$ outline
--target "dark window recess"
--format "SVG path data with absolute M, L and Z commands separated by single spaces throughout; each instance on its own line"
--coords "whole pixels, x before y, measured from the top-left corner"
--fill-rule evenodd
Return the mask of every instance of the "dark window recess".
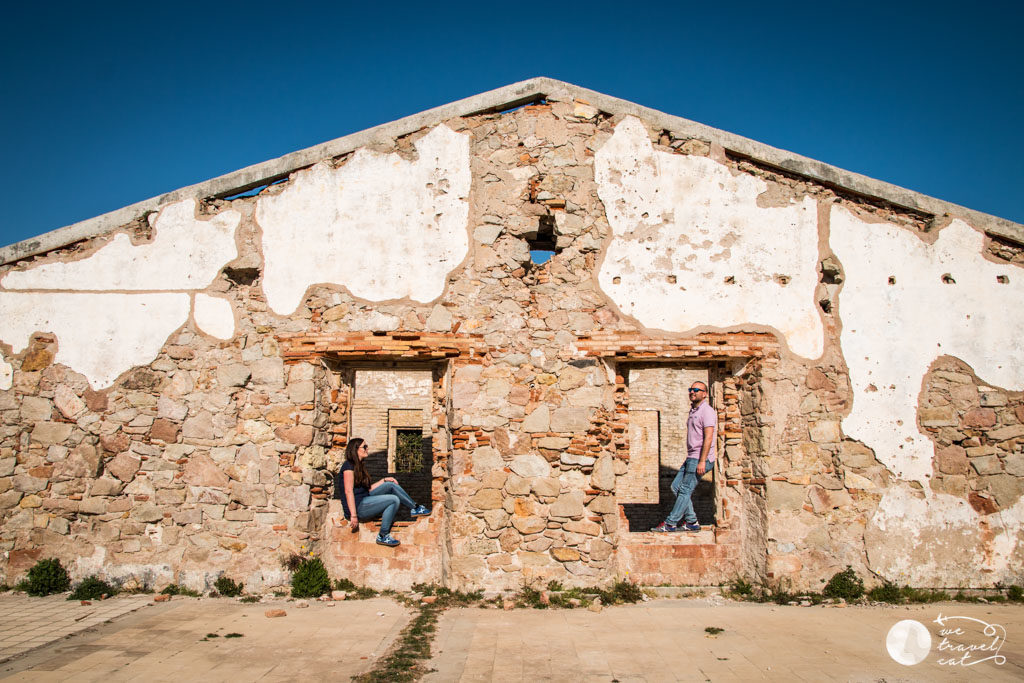
M 547 215 L 539 218 L 537 233 L 533 236 L 526 236 L 531 256 L 531 261 L 535 266 L 545 263 L 556 253 L 555 220 L 554 216 Z
M 414 472 L 388 472 L 388 454 L 386 448 L 371 452 L 365 461 L 366 466 L 372 483 L 388 476 L 393 476 L 401 487 L 405 490 L 416 503 L 431 507 L 432 478 L 431 469 L 432 439 L 429 435 L 426 439 L 421 436 L 421 451 L 424 465 L 421 470 Z M 396 519 L 398 521 L 410 521 L 409 510 L 404 506 L 400 506 Z
M 420 472 L 425 468 L 422 433 L 418 430 L 397 430 L 394 460 L 395 473 L 413 473 Z
M 645 532 L 666 520 L 677 498 L 671 489 L 671 485 L 679 469 L 662 466 L 659 469 L 659 504 L 626 504 L 622 506 L 628 521 L 630 532 Z M 699 523 L 703 525 L 714 525 L 716 521 L 714 483 L 700 479 L 691 498 Z

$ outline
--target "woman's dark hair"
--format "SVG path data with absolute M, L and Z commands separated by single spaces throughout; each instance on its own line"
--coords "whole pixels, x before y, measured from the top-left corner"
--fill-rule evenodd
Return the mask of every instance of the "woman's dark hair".
M 354 485 L 369 488 L 370 484 L 370 478 L 362 460 L 358 457 L 358 452 L 360 448 L 366 441 L 361 438 L 353 438 L 348 442 L 345 453 L 345 460 L 352 465 L 354 473 Z

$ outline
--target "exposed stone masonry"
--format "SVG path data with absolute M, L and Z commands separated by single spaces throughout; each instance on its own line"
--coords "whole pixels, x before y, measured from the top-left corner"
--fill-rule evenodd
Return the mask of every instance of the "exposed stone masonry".
M 334 283 L 313 284 L 293 314 L 281 315 L 268 308 L 262 282 L 265 259 L 256 208 L 261 198 L 281 196 L 305 170 L 253 197 L 202 203 L 199 214 L 238 210 L 237 255 L 204 291 L 231 303 L 235 332 L 226 342 L 202 333 L 191 320 L 175 331 L 152 362 L 123 373 L 110 388 L 94 389 L 86 376 L 53 361 L 62 340 L 40 329 L 18 355 L 7 339 L 0 349 L 12 367 L 10 390 L 0 391 L 0 545 L 6 554 L 2 575 L 10 584 L 39 558 L 58 555 L 78 578 L 94 572 L 113 579 L 132 577 L 158 588 L 173 582 L 204 590 L 225 574 L 260 592 L 287 584 L 281 560 L 294 553 L 321 552 L 333 572 L 382 588 L 436 580 L 457 588 L 515 589 L 556 579 L 568 585 L 590 585 L 626 575 L 648 583 L 719 584 L 740 575 L 813 587 L 849 563 L 865 576 L 897 580 L 904 565 L 877 522 L 882 499 L 898 482 L 868 446 L 843 434 L 842 422 L 855 400 L 839 339 L 844 271 L 823 237 L 813 301 L 824 328 L 824 355 L 809 361 L 790 352 L 782 335 L 761 325 L 678 333 L 647 329 L 622 313 L 596 279 L 611 232 L 595 179 L 593 158 L 621 122 L 583 101 L 555 97 L 517 110 L 452 119 L 442 124 L 469 140 L 468 252 L 446 277 L 440 299 L 369 301 Z M 718 460 L 706 506 L 714 525 L 693 536 L 655 537 L 629 525 L 622 505 L 630 462 L 629 413 L 644 401 L 631 402 L 629 370 L 655 364 L 706 371 L 719 415 Z M 374 524 L 353 535 L 344 524 L 332 479 L 349 438 L 359 436 L 358 369 L 429 372 L 430 390 L 414 402 L 424 408 L 431 460 L 426 478 L 435 514 L 395 530 L 404 545 L 392 550 L 373 544 Z M 933 363 L 920 398 L 919 429 L 937 445 L 929 491 L 906 484 L 914 499 L 948 493 L 981 517 L 1010 510 L 1020 499 L 1024 474 L 1024 400 L 1021 393 L 988 386 L 960 361 L 946 356 Z M 934 227 L 922 217 L 727 156 L 716 142 L 647 129 L 657 152 L 703 157 L 769 184 L 757 204 L 781 208 L 811 196 L 823 217 L 834 203 L 924 234 Z M 110 238 L 102 236 L 0 269 L 5 272 L 87 255 Z M 996 528 L 979 549 L 1012 546 L 976 576 L 978 586 L 1007 577 L 1017 540 L 994 542 Z M 426 129 L 374 149 L 414 161 Z M 380 397 L 374 401 L 377 448 L 386 449 L 386 411 L 413 405 Z M 551 229 L 556 253 L 546 264 L 533 263 L 529 246 Z M 673 443 L 660 452 L 679 452 L 680 425 L 661 434 Z M 431 179 L 433 193 L 448 192 L 442 168 Z M 946 583 L 972 581 L 960 568 L 946 572 Z M 656 286 L 678 286 L 669 263 Z M 357 154 L 329 161 L 334 169 L 356 161 Z M 132 234 L 151 229 L 146 221 L 122 228 Z M 1012 244 L 996 255 L 1018 261 Z

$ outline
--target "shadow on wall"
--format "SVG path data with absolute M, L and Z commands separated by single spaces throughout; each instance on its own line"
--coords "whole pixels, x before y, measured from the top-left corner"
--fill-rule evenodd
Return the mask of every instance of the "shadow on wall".
M 671 510 L 676 498 L 671 489 L 671 485 L 679 469 L 659 466 L 659 502 L 651 504 L 624 504 L 623 508 L 631 532 L 646 532 L 666 519 Z M 699 523 L 703 525 L 715 525 L 715 486 L 713 481 L 699 480 L 692 499 Z

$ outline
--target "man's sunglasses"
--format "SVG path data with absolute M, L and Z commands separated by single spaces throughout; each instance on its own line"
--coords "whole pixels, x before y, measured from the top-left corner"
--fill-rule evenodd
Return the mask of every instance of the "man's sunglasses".
M 689 388 L 687 393 L 697 393 L 706 390 L 699 388 Z

